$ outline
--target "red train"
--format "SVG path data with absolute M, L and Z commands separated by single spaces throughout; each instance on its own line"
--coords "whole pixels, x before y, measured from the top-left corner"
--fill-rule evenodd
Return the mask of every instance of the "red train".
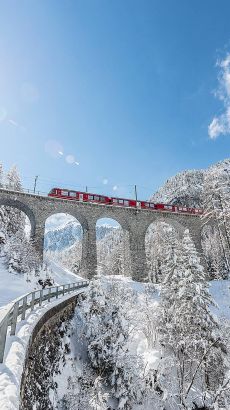
M 185 207 L 185 206 L 174 205 L 155 203 L 150 202 L 146 201 L 138 201 L 131 199 L 127 199 L 114 197 L 110 197 L 102 195 L 76 191 L 60 188 L 54 188 L 49 192 L 48 196 L 58 198 L 69 200 L 74 200 L 84 202 L 89 202 L 103 204 L 120 206 L 129 207 L 137 207 L 141 209 L 159 210 L 164 211 L 185 213 L 194 214 L 202 214 L 203 210 L 201 209 Z

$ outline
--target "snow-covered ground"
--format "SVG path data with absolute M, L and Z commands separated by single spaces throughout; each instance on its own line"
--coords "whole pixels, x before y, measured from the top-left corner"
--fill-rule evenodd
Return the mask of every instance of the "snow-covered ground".
M 39 289 L 40 287 L 37 282 L 38 278 L 33 275 L 26 274 L 20 273 L 10 273 L 7 269 L 4 264 L 4 259 L 0 257 L 0 307 L 4 306 L 13 300 L 24 294 L 28 293 L 36 289 Z M 47 273 L 54 280 L 54 284 L 58 285 L 72 283 L 82 278 L 69 271 L 69 270 L 62 267 L 53 261 L 46 260 L 48 267 Z M 43 272 L 43 276 L 45 276 L 47 272 Z
M 0 284 L 1 282 L 0 289 L 0 307 L 5 305 L 7 304 L 18 297 L 26 293 L 29 293 L 33 289 L 30 282 L 27 282 L 25 275 L 10 273 L 6 269 L 2 260 L 0 260 Z
M 42 315 L 53 306 L 57 305 L 60 301 L 55 299 L 55 301 L 44 303 L 43 307 L 36 306 L 34 312 L 27 314 L 26 319 L 18 323 L 15 336 L 8 336 L 5 350 L 4 363 L 0 365 L 0 410 L 18 410 L 19 406 L 20 384 L 27 346 L 28 340 L 35 325 Z M 62 301 L 69 298 L 69 294 L 61 298 Z M 76 294 L 80 293 L 82 290 L 77 290 Z

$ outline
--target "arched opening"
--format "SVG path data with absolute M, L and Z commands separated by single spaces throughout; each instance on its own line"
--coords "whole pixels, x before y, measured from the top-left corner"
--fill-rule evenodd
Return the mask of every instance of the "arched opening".
M 69 214 L 63 213 L 56 213 L 48 217 L 45 224 L 44 247 L 44 261 L 61 275 L 65 274 L 65 269 L 67 273 L 79 274 L 81 270 L 82 256 L 82 245 L 83 231 L 81 223 L 76 218 Z
M 130 262 L 129 239 L 129 234 L 127 230 L 123 229 L 119 223 L 115 220 L 110 218 L 102 218 L 97 221 L 96 228 L 97 252 L 97 273 L 105 275 L 121 275 L 130 276 Z
M 172 225 L 165 222 L 157 222 L 157 221 L 150 224 L 146 232 L 145 239 L 146 260 L 147 270 L 149 281 L 155 283 L 159 283 L 163 280 L 165 273 L 165 263 L 167 255 L 169 251 L 172 246 L 173 238 L 179 239 L 179 235 L 175 228 Z
M 26 274 L 25 279 L 29 281 L 32 273 L 38 269 L 40 262 L 39 256 L 36 251 L 33 244 L 30 240 L 34 231 L 35 223 L 33 213 L 25 206 L 17 201 L 3 201 L 0 202 L 0 265 L 1 263 L 0 275 L 7 271 L 16 274 Z M 0 277 L 0 280 L 3 285 L 7 278 Z M 22 281 L 22 276 L 20 280 Z
M 14 234 L 21 229 L 26 232 L 26 236 L 33 238 L 35 231 L 35 217 L 32 211 L 28 206 L 17 200 L 7 199 L 2 198 L 0 201 L 0 228 L 2 227 L 10 233 L 8 234 Z

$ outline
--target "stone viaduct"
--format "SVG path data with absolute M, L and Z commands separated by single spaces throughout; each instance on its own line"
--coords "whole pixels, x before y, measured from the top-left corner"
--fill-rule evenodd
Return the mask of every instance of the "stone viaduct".
M 66 213 L 76 218 L 82 226 L 83 231 L 82 252 L 82 261 L 81 268 L 84 276 L 90 278 L 96 273 L 97 265 L 96 232 L 96 224 L 98 219 L 103 218 L 111 218 L 117 221 L 121 226 L 129 243 L 130 259 L 131 261 L 130 272 L 134 280 L 142 280 L 147 276 L 146 265 L 145 242 L 145 234 L 150 224 L 158 221 L 167 223 L 173 226 L 181 238 L 185 229 L 189 229 L 197 250 L 202 258 L 201 235 L 202 223 L 199 215 L 190 215 L 174 213 L 169 211 L 144 210 L 92 203 L 85 203 L 42 196 L 0 189 L 0 205 L 14 207 L 24 212 L 29 218 L 31 225 L 31 235 L 37 250 L 42 257 L 43 253 L 43 247 L 46 219 L 51 216 L 58 213 Z

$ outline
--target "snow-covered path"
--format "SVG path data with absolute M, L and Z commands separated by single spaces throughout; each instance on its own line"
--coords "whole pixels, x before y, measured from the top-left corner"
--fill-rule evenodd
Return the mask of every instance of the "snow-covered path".
M 66 268 L 63 267 L 57 263 L 52 260 L 46 259 L 45 260 L 45 261 L 51 269 L 52 271 L 52 277 L 57 285 L 63 284 L 66 283 L 72 283 L 78 280 L 80 280 L 83 278 L 75 274 Z
M 31 277 L 28 275 L 20 273 L 9 273 L 4 264 L 4 258 L 0 258 L 0 308 L 15 299 L 40 287 L 37 282 L 37 278 L 33 276 Z M 45 260 L 52 272 L 49 271 L 49 275 L 53 278 L 55 284 L 59 285 L 62 284 L 72 283 L 83 278 L 76 275 L 68 270 L 60 266 L 56 262 Z

